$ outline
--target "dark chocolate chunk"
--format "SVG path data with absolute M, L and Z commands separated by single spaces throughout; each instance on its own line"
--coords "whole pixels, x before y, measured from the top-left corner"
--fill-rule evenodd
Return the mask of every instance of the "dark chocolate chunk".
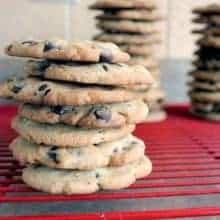
M 57 153 L 55 152 L 48 152 L 48 157 L 56 163 L 60 163 L 59 162 L 57 159 Z
M 47 87 L 48 89 L 48 85 L 46 84 L 42 84 L 38 89 L 38 91 L 42 91 L 46 89 Z
M 52 146 L 50 149 L 50 151 L 55 151 L 59 148 L 56 146 Z
M 24 82 L 19 82 L 17 83 L 16 83 L 12 86 L 11 91 L 17 94 L 18 93 L 24 88 L 25 84 Z
M 116 147 L 113 151 L 113 153 L 117 153 L 118 151 L 118 149 Z
M 54 161 L 52 162 L 59 163 L 58 158 L 58 156 L 56 152 L 54 151 L 56 150 L 50 150 L 47 154 L 50 159 Z
M 43 72 L 50 66 L 50 62 L 46 60 L 38 62 L 37 70 L 41 72 Z
M 43 49 L 43 52 L 47 52 L 53 49 L 60 49 L 60 46 L 55 45 L 52 43 L 48 41 L 47 42 L 46 41 Z
M 13 45 L 11 44 L 7 47 L 7 51 L 10 51 L 12 49 Z
M 108 66 L 105 64 L 102 65 L 102 66 L 105 71 L 107 72 L 108 70 Z
M 52 89 L 47 89 L 43 95 L 44 96 L 46 96 L 51 90 Z
M 55 107 L 51 107 L 51 112 L 52 112 L 59 115 L 64 115 L 64 114 L 72 112 L 74 109 L 74 107 L 68 106 L 53 106 Z
M 102 62 L 106 62 L 111 63 L 113 60 L 113 56 L 111 51 L 106 49 L 103 49 L 103 51 L 100 55 L 100 60 L 98 61 Z
M 108 107 L 104 106 L 96 106 L 98 107 L 94 107 L 92 110 L 93 115 L 94 114 L 97 119 L 107 121 L 105 122 L 109 122 L 110 121 L 112 116 L 111 111 Z
M 98 173 L 96 173 L 96 178 L 99 178 L 100 176 L 100 174 Z
M 48 84 L 44 83 L 45 84 L 41 84 L 38 89 L 38 93 L 37 91 L 36 95 L 39 94 L 41 96 L 46 96 L 51 90 L 52 89 L 48 88 Z

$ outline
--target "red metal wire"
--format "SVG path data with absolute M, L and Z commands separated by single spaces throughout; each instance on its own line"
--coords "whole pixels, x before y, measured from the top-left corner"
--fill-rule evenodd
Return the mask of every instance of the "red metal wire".
M 220 125 L 191 117 L 186 106 L 172 106 L 168 108 L 169 118 L 165 122 L 153 124 L 140 124 L 135 132 L 135 134 L 143 139 L 147 145 L 146 153 L 151 157 L 154 167 L 153 172 L 150 176 L 138 181 L 128 189 L 123 191 L 107 192 L 102 192 L 90 195 L 76 195 L 68 196 L 60 195 L 36 194 L 35 191 L 23 184 L 20 177 L 21 171 L 21 166 L 11 158 L 12 156 L 8 148 L 8 144 L 15 135 L 10 126 L 11 118 L 17 113 L 14 107 L 5 106 L 0 108 L 0 203 L 8 203 L 43 202 L 56 202 L 61 201 L 65 202 L 76 201 L 86 201 L 128 199 L 161 198 L 175 197 L 180 199 L 184 196 L 220 195 L 220 138 L 219 133 L 220 129 Z M 111 220 L 120 218 L 128 220 L 139 219 L 167 219 L 181 217 L 220 216 L 220 204 L 219 207 L 181 207 L 178 209 L 166 210 L 155 210 L 127 212 L 111 212 L 84 214 L 24 216 L 12 217 L 0 217 L 1 220 L 6 220 L 13 219 L 17 220 L 22 219 L 49 219 L 81 220 L 86 219 L 107 219 Z

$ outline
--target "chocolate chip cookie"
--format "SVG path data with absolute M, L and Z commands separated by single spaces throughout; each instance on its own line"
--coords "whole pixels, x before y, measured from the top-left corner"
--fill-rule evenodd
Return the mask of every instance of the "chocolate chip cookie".
M 120 9 L 131 9 L 135 8 L 148 9 L 153 9 L 157 8 L 156 4 L 154 0 L 147 0 L 149 1 L 143 0 L 116 0 L 118 1 L 112 0 L 97 0 L 95 3 L 90 6 L 90 9 L 115 9 L 113 8 Z
M 206 6 L 196 7 L 193 11 L 193 13 L 198 14 L 207 15 L 212 14 L 210 15 L 216 14 L 220 14 L 220 5 L 218 4 L 210 4 Z
M 22 164 L 41 164 L 47 166 L 51 168 L 64 169 L 90 170 L 95 169 L 100 167 L 113 166 L 121 166 L 133 162 L 137 161 L 143 157 L 145 148 L 145 144 L 139 139 L 131 135 L 129 135 L 121 139 L 114 141 L 100 144 L 96 145 L 91 145 L 83 147 L 63 148 L 63 147 L 40 145 L 28 142 L 24 138 L 19 137 L 12 142 L 9 147 L 11 150 L 14 158 Z
M 220 82 L 218 81 L 214 82 L 216 81 L 209 80 L 211 81 L 207 80 L 196 79 L 190 82 L 189 83 L 190 87 L 194 89 L 195 89 L 199 90 L 198 89 L 206 91 L 212 91 L 210 92 L 220 91 Z
M 84 194 L 93 193 L 99 190 L 116 190 L 121 189 L 127 187 L 136 181 L 137 178 L 141 178 L 146 176 L 150 174 L 152 170 L 152 166 L 151 162 L 147 157 L 143 157 L 143 158 L 135 162 L 118 167 L 113 167 L 101 168 L 95 169 L 91 171 L 75 171 L 60 169 L 56 169 L 48 168 L 44 166 L 30 166 L 24 169 L 22 176 L 24 182 L 35 189 L 42 191 L 47 192 L 54 194 Z
M 203 102 L 195 100 L 191 100 L 192 104 L 191 112 L 195 115 L 201 118 L 202 118 L 214 121 L 220 121 L 220 104 L 218 103 Z
M 57 60 L 66 61 L 70 61 L 93 62 L 107 62 L 112 63 L 125 62 L 129 60 L 129 55 L 126 53 L 121 51 L 115 44 L 111 43 L 96 42 L 92 41 L 76 42 L 70 42 L 63 40 L 54 40 L 36 41 L 28 40 L 22 42 L 18 41 L 14 42 L 7 46 L 5 50 L 6 54 L 11 56 L 26 57 L 36 58 Z
M 158 10 L 154 10 L 140 9 L 136 10 L 124 9 L 120 10 L 109 9 L 103 11 L 105 12 L 97 16 L 96 17 L 97 20 L 124 20 L 143 21 L 158 21 L 163 19 L 163 18 L 159 12 Z
M 149 86 L 153 84 L 153 79 L 148 71 L 143 66 L 139 65 L 133 66 L 129 66 L 125 64 L 118 64 L 100 63 L 92 64 L 70 63 L 71 62 L 64 63 L 45 61 L 47 60 L 39 61 L 32 61 L 27 62 L 25 66 L 25 73 L 30 76 L 37 76 L 45 79 L 49 79 L 69 82 L 73 82 L 86 84 L 107 85 L 111 85 L 116 86 L 133 84 L 145 84 L 149 85 Z
M 220 36 L 208 35 L 209 36 L 205 36 L 198 40 L 197 43 L 199 45 L 203 46 L 207 46 L 211 47 L 220 48 Z
M 93 38 L 96 40 L 106 42 L 112 42 L 118 44 L 138 44 L 136 45 L 143 44 L 150 44 L 159 43 L 161 42 L 161 38 L 160 34 L 156 33 L 152 34 L 139 34 L 115 33 L 100 33 Z
M 220 70 L 218 71 L 205 71 L 199 70 L 195 70 L 190 72 L 190 76 L 194 77 L 195 79 L 202 80 L 212 81 L 216 82 L 217 80 L 219 83 L 220 79 Z
M 131 33 L 136 33 L 147 34 L 158 33 L 160 32 L 158 28 L 154 23 L 150 22 L 135 21 L 121 20 L 101 20 L 97 23 L 97 27 L 105 31 L 117 32 L 124 33 L 122 32 Z
M 220 91 L 212 92 L 204 90 L 198 89 L 194 89 L 189 92 L 190 97 L 195 100 L 203 102 L 220 102 Z
M 103 87 L 99 86 L 89 86 L 77 85 L 59 82 L 55 82 L 33 78 L 27 78 L 23 79 L 13 79 L 6 82 L 0 84 L 0 97 L 7 98 L 12 98 L 19 101 L 35 104 L 43 104 L 53 106 L 78 106 L 83 105 L 98 104 L 119 102 L 130 101 L 139 98 L 142 92 L 108 86 Z
M 149 56 L 155 53 L 157 46 L 154 44 L 144 44 L 140 45 L 132 44 L 121 44 L 123 45 L 119 45 L 119 46 L 122 50 L 127 52 L 128 53 L 133 56 Z
M 13 121 L 12 124 L 13 129 L 21 136 L 25 139 L 36 144 L 40 144 L 64 147 L 81 147 L 90 145 L 95 144 L 99 144 L 105 142 L 116 140 L 125 136 L 132 132 L 136 127 L 133 125 L 126 125 L 122 127 L 118 128 L 98 129 L 92 129 L 80 128 L 68 125 L 61 124 L 57 124 L 51 125 L 52 124 L 41 123 L 35 122 L 25 118 L 17 116 Z
M 134 100 L 134 101 L 118 103 L 109 104 L 105 104 L 80 106 L 42 106 L 27 104 L 21 104 L 18 110 L 18 114 L 21 116 L 38 122 L 52 124 L 62 123 L 71 125 L 79 127 L 90 128 L 100 128 L 115 127 L 119 127 L 123 126 L 127 124 L 134 124 L 142 122 L 147 118 L 148 112 L 148 107 L 143 101 L 139 100 Z

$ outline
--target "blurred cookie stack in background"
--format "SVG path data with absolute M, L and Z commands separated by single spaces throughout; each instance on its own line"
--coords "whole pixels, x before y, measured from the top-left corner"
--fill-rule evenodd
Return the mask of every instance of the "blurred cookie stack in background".
M 145 66 L 152 74 L 157 81 L 157 85 L 153 89 L 148 91 L 143 100 L 148 103 L 150 112 L 147 121 L 152 122 L 164 120 L 166 118 L 166 114 L 163 109 L 165 95 L 160 86 L 160 75 L 161 75 L 158 58 L 155 56 L 158 56 L 157 52 L 158 46 L 161 42 L 161 38 L 160 29 L 157 22 L 163 20 L 155 0 L 98 0 L 90 6 L 91 9 L 100 10 L 103 12 L 96 17 L 97 21 L 97 27 L 103 31 L 95 37 L 95 40 L 102 41 L 107 41 L 115 43 L 123 50 L 129 53 L 132 56 L 128 64 L 133 65 L 137 64 Z
M 190 74 L 193 79 L 190 83 L 190 92 L 189 92 L 192 105 L 192 112 L 196 115 L 207 119 L 216 121 L 220 121 L 220 4 L 212 4 L 207 6 L 195 8 L 193 12 L 196 16 L 193 21 L 200 27 L 192 31 L 194 34 L 198 34 L 200 37 L 197 42 L 198 48 L 195 54 L 195 60 L 193 61 L 194 69 Z
M 6 47 L 6 53 L 11 56 L 34 58 L 36 60 L 29 60 L 25 65 L 25 76 L 21 78 L 15 78 L 0 84 L 0 97 L 14 99 L 21 102 L 18 110 L 18 114 L 12 122 L 12 126 L 19 135 L 10 145 L 14 158 L 27 167 L 23 171 L 23 179 L 29 186 L 42 191 L 53 193 L 76 194 L 92 193 L 99 190 L 110 190 L 126 188 L 138 179 L 150 174 L 152 167 L 151 162 L 145 154 L 145 143 L 131 134 L 135 128 L 135 124 L 144 121 L 148 114 L 148 107 L 142 100 L 143 88 L 148 89 L 155 82 L 145 67 L 139 65 L 131 66 L 121 63 L 129 61 L 129 55 L 121 50 L 115 45 L 111 43 L 89 42 L 69 42 L 62 40 L 47 40 L 45 41 L 31 41 L 15 42 Z

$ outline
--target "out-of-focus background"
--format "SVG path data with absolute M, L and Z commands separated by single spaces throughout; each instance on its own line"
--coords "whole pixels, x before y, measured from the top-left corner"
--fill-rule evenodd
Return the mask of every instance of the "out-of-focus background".
M 14 40 L 33 39 L 46 39 L 56 37 L 72 40 L 83 40 L 90 39 L 97 33 L 94 16 L 99 12 L 88 10 L 88 6 L 95 1 L 93 0 L 15 0 L 13 1 L 2 1 L 0 9 L 0 24 L 1 28 L 0 43 L 0 82 L 9 76 L 22 71 L 22 63 L 4 56 L 3 49 L 5 45 Z M 163 33 L 163 46 L 158 52 L 162 58 L 161 66 L 163 73 L 162 83 L 167 92 L 167 102 L 187 102 L 186 90 L 186 74 L 190 68 L 190 60 L 193 54 L 195 37 L 190 34 L 193 27 L 191 23 L 192 17 L 191 9 L 198 5 L 203 5 L 208 3 L 219 2 L 219 0 L 157 0 L 162 13 L 166 19 L 161 25 L 161 30 Z

